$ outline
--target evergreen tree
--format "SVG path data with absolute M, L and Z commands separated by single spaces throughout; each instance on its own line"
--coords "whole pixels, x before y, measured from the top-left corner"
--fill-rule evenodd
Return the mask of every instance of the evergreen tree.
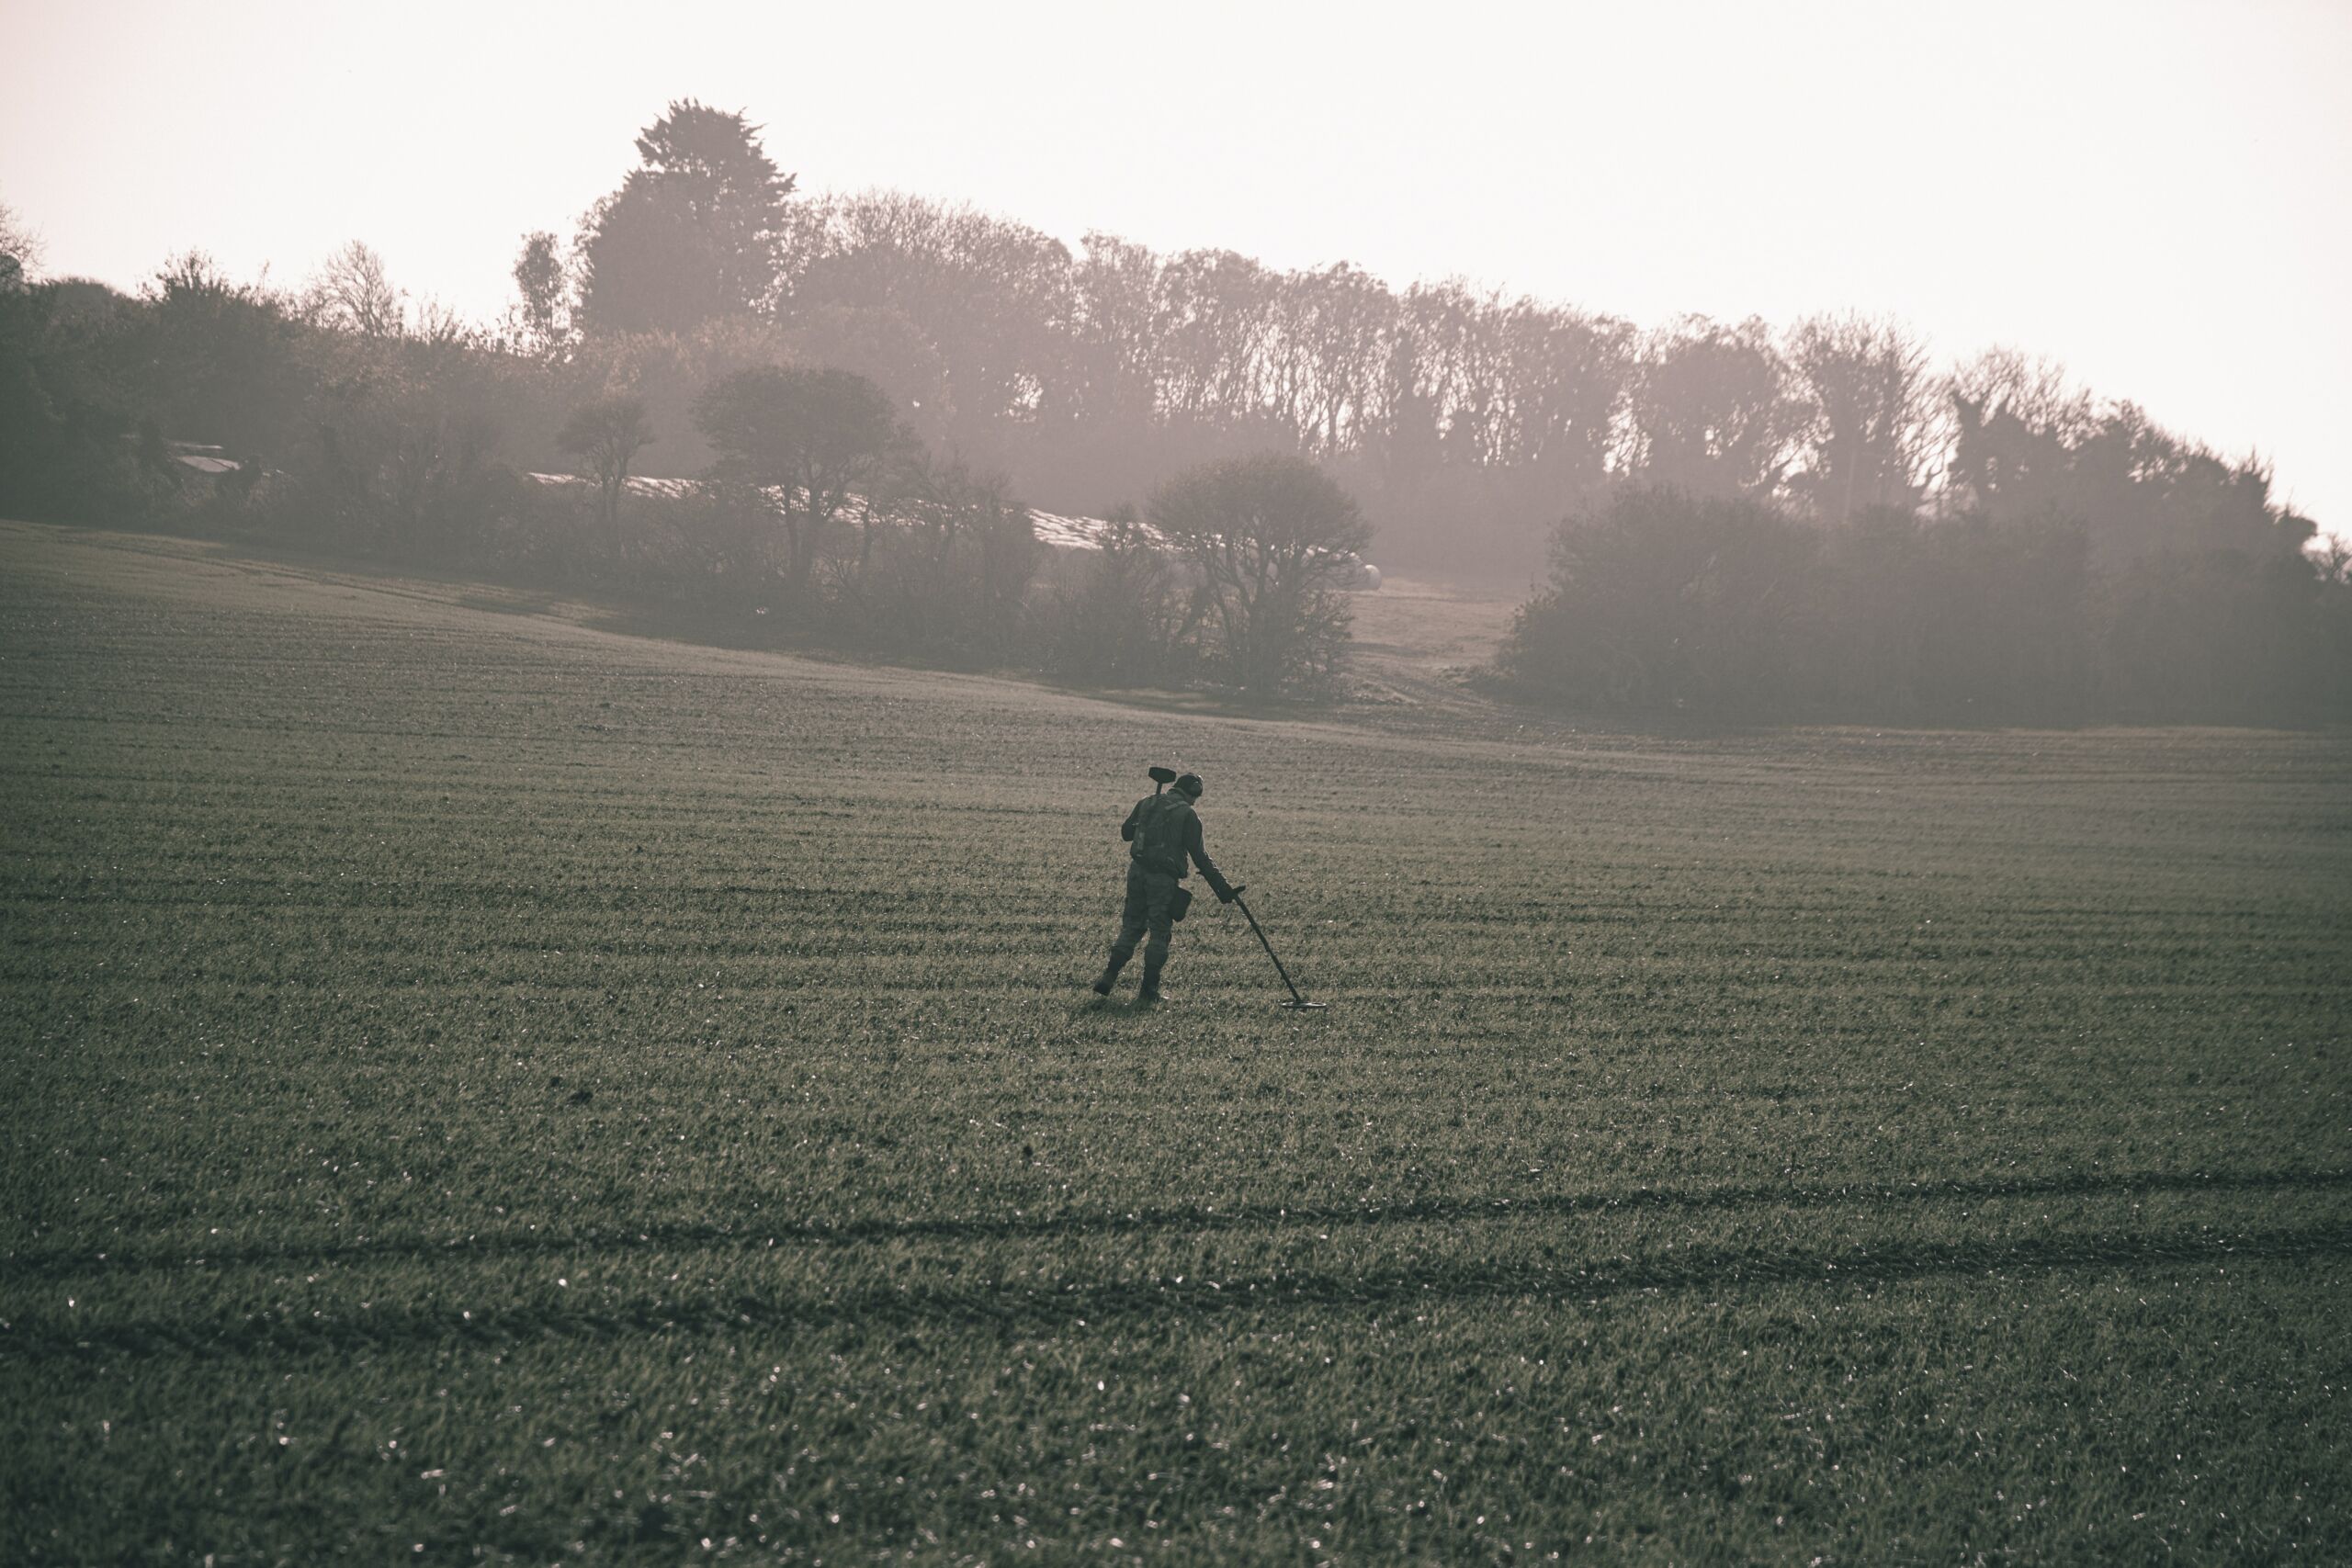
M 684 331 L 714 315 L 755 313 L 764 308 L 778 279 L 785 203 L 796 186 L 793 176 L 780 173 L 742 113 L 719 111 L 688 98 L 675 103 L 635 141 L 642 163 L 615 193 L 598 203 L 584 220 L 581 241 L 582 326 L 591 333 Z

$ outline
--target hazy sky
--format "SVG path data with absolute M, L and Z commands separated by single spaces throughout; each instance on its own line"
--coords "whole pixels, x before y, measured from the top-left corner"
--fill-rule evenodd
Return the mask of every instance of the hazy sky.
M 45 270 L 135 285 L 173 251 L 200 246 L 236 274 L 298 282 L 349 238 L 374 244 L 401 285 L 482 318 L 503 308 L 520 235 L 573 222 L 635 161 L 630 138 L 677 96 L 748 111 L 804 190 L 887 186 L 961 199 L 1071 240 L 1098 228 L 1167 248 L 1228 246 L 1284 267 L 1351 259 L 1397 284 L 1451 274 L 1652 323 L 1688 310 L 1775 321 L 1845 307 L 1900 315 L 1949 357 L 2002 342 L 2058 358 L 2097 392 L 2133 399 L 2170 427 L 2276 462 L 2279 492 L 2339 534 L 2352 523 L 2352 0 L 2041 0 L 2036 4 L 1483 4 L 839 6 L 181 4 L 0 0 L 0 195 L 46 242 Z

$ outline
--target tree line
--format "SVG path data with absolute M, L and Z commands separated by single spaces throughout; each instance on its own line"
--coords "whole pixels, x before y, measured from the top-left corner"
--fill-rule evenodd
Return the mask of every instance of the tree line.
M 635 599 L 722 641 L 826 645 L 954 666 L 1035 668 L 1098 685 L 1206 684 L 1254 694 L 1328 693 L 1348 630 L 1342 586 L 1369 531 L 1351 498 L 1305 457 L 1278 453 L 1206 461 L 1173 477 L 1116 516 L 1098 551 L 1048 551 L 1006 479 L 921 434 L 880 385 L 849 368 L 811 363 L 772 326 L 737 321 L 677 340 L 649 334 L 554 359 L 477 333 L 404 299 L 366 246 L 351 246 L 300 290 L 232 281 L 199 254 L 175 258 L 136 296 L 71 278 L 0 288 L 0 513 L 235 533 Z M 690 446 L 692 483 L 642 483 L 649 452 Z M 518 427 L 549 455 L 526 467 L 513 460 Z M 610 379 L 614 366 L 657 367 L 661 374 Z
M 2119 554 L 2095 525 L 2062 512 L 2014 515 L 1985 507 L 1929 520 L 1892 508 L 1871 509 L 1840 528 L 1821 528 L 1756 499 L 1628 489 L 1557 528 L 1551 579 L 1518 613 L 1498 664 L 1504 688 L 1577 710 L 1683 714 L 1735 722 L 1827 721 L 2041 725 L 2088 722 L 2312 723 L 2352 719 L 2352 558 L 2337 548 L 2313 559 L 2274 533 L 2235 548 L 2209 540 L 2188 548 L 2147 546 Z
M 688 101 L 676 105 L 639 140 L 639 166 L 589 212 L 569 245 L 551 233 L 530 235 L 517 262 L 514 340 L 555 361 L 606 364 L 606 376 L 661 378 L 663 354 L 737 357 L 766 329 L 811 358 L 856 369 L 886 388 L 920 433 L 1010 477 L 1025 496 L 1063 511 L 1099 512 L 1204 458 L 1280 449 L 1316 459 L 1357 495 L 1392 558 L 1523 578 L 1539 563 L 1546 523 L 1629 481 L 1720 494 L 1776 488 L 1831 518 L 1918 499 L 1935 419 L 1933 387 L 1922 350 L 1892 323 L 1824 317 L 1777 335 L 1758 321 L 1725 324 L 1695 316 L 1647 333 L 1622 320 L 1451 280 L 1395 288 L 1351 264 L 1283 272 L 1227 249 L 1162 254 L 1114 235 L 1090 232 L 1076 249 L 1029 226 L 949 203 L 884 191 L 800 198 L 742 118 Z
M 715 384 L 765 367 L 833 367 L 879 390 L 896 446 L 1057 511 L 1100 513 L 1158 495 L 1181 477 L 1271 453 L 1310 463 L 1351 497 L 1386 563 L 1526 580 L 1551 552 L 1552 576 L 1522 615 L 1504 664 L 1515 691 L 1568 703 L 1833 715 L 2246 716 L 2333 711 L 2341 705 L 2343 565 L 2309 550 L 2314 526 L 2274 501 L 2267 470 L 2155 428 L 2131 404 L 2096 401 L 2046 367 L 1998 351 L 1942 373 L 1900 324 L 1848 314 L 1772 327 L 1690 317 L 1656 328 L 1449 280 L 1396 288 L 1351 265 L 1283 272 L 1227 250 L 1164 253 L 1102 233 L 1076 246 L 972 209 L 885 191 L 803 197 L 743 117 L 682 100 L 644 130 L 636 164 L 569 237 L 527 235 L 514 264 L 516 304 L 481 331 L 404 300 L 367 247 L 354 244 L 303 291 L 241 290 L 184 259 L 137 300 L 59 299 L 33 353 L 63 378 L 40 392 L 58 429 L 130 409 L 170 435 L 216 441 L 280 473 L 311 461 L 348 489 L 364 469 L 390 495 L 369 514 L 389 548 L 480 523 L 497 469 L 595 468 L 597 529 L 622 529 L 628 471 L 725 479 L 729 462 L 700 405 Z M 1965 674 L 1954 630 L 1864 680 L 1837 671 L 1873 615 L 1914 630 L 1942 615 L 2002 643 L 1990 628 L 2030 626 L 2052 647 L 2044 684 Z M 797 547 L 787 517 L 782 574 L 829 592 L 874 570 L 877 536 L 864 527 L 845 566 L 820 527 Z M 1708 606 L 1813 650 L 1792 664 L 1760 658 L 1715 617 L 1669 656 L 1625 642 Z M 62 371 L 106 311 L 144 315 L 139 350 Z M 618 547 L 565 535 L 538 556 L 608 558 Z M 1732 580 L 1730 561 L 1780 562 L 1771 582 Z M 1184 610 L 1182 641 L 1213 638 L 1214 616 Z M 1786 584 L 1786 552 L 1805 558 L 1809 598 Z M 311 382 L 282 373 L 290 333 Z M 1716 542 L 1679 566 L 1675 540 Z M 595 423 L 625 405 L 633 423 L 616 433 Z

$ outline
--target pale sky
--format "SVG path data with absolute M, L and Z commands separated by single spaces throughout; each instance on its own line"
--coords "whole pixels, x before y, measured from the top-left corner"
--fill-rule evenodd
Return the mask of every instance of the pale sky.
M 2235 456 L 2255 449 L 2276 464 L 2278 493 L 2341 535 L 2352 519 L 2352 0 L 1731 3 L 1184 5 L 471 5 L 0 0 L 0 196 L 45 242 L 44 271 L 134 286 L 177 250 L 204 248 L 235 275 L 299 282 L 350 238 L 376 246 L 400 285 L 485 320 L 504 307 L 520 236 L 540 227 L 561 233 L 634 163 L 631 137 L 676 96 L 748 111 L 804 191 L 886 186 L 962 200 L 1069 240 L 1101 228 L 1165 249 L 1227 246 L 1283 267 L 1351 260 L 1396 284 L 1453 275 L 1653 324 L 1687 310 L 1776 321 L 1846 307 L 1898 315 L 1948 358 L 2002 343 L 2062 360 L 2079 381 Z

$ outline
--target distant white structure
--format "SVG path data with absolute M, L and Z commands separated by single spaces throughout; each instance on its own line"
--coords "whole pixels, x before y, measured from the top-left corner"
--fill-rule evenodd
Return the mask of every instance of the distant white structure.
M 159 459 L 165 472 L 192 492 L 247 475 L 247 464 L 229 456 L 222 446 L 173 440 L 163 442 Z M 138 436 L 125 435 L 123 440 L 126 450 L 138 450 Z
M 1030 507 L 1029 513 L 1036 538 L 1050 547 L 1066 551 L 1101 550 L 1114 525 L 1106 519 L 1055 513 Z M 688 500 L 702 490 L 701 480 L 632 477 L 625 482 L 625 492 L 630 495 L 674 501 Z M 1383 577 L 1376 567 L 1351 552 L 1342 552 L 1338 558 L 1349 575 L 1340 586 L 1349 591 L 1374 591 L 1380 588 Z M 594 482 L 581 476 L 535 473 L 526 476 L 535 482 L 552 487 L 589 487 Z M 1171 548 L 1168 536 L 1148 523 L 1134 525 L 1145 539 L 1162 549 Z M 853 504 L 862 503 L 862 498 L 852 497 Z
M 242 471 L 243 465 L 222 455 L 222 449 L 217 446 L 198 447 L 186 444 L 175 443 L 171 454 L 172 460 L 180 467 L 197 474 L 214 479 Z

